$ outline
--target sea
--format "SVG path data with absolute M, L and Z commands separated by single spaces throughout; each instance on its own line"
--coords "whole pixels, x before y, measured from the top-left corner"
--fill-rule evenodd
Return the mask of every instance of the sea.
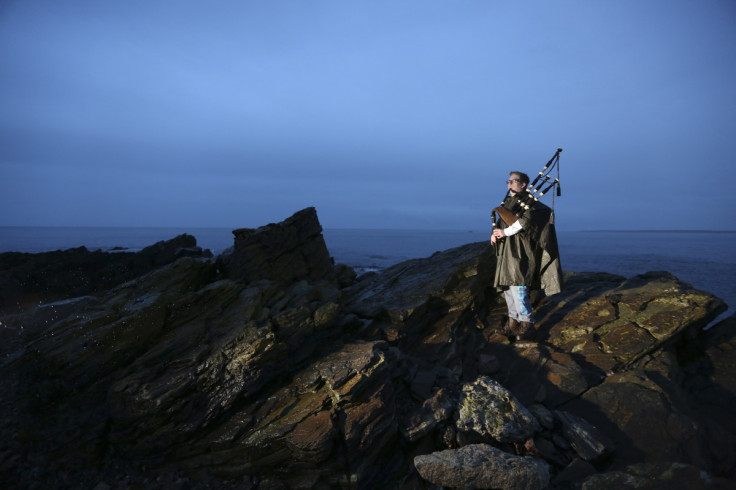
M 629 277 L 650 271 L 667 271 L 696 288 L 715 294 L 729 305 L 729 311 L 720 317 L 731 315 L 736 305 L 736 231 L 567 231 L 557 230 L 562 269 L 572 271 L 602 271 Z M 199 246 L 217 255 L 233 245 L 234 237 L 230 228 L 134 228 L 112 227 L 0 227 L 0 252 L 21 252 L 34 253 L 59 250 L 84 246 L 88 249 L 108 251 L 118 250 L 137 251 L 149 245 L 186 233 L 194 236 Z M 352 266 L 359 272 L 378 271 L 406 260 L 430 256 L 434 253 L 469 243 L 489 240 L 489 230 L 409 230 L 387 229 L 324 229 L 323 234 L 328 250 L 336 262 Z

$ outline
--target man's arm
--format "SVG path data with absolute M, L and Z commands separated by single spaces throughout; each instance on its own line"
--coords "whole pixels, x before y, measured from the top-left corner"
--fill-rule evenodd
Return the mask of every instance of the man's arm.
M 498 228 L 493 229 L 493 238 L 496 238 L 490 243 L 495 243 L 497 240 L 507 236 L 511 236 L 517 233 L 523 229 L 522 225 L 521 220 L 517 220 L 511 225 L 504 229 Z
M 518 220 L 503 230 L 505 236 L 511 236 L 517 233 L 522 230 L 522 224 L 521 220 Z

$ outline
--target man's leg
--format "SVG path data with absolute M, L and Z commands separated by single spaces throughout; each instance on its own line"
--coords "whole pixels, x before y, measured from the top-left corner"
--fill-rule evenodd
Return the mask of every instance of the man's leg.
M 519 315 L 515 297 L 515 292 L 510 288 L 505 290 L 504 291 L 504 297 L 506 301 L 508 312 L 508 320 L 504 328 L 502 333 L 508 336 L 516 336 L 519 325 L 518 315 Z
M 515 318 L 520 322 L 534 323 L 535 321 L 530 300 L 528 286 L 511 286 L 510 290 L 512 293 L 513 300 L 515 304 L 516 313 Z
M 526 286 L 512 286 L 509 291 L 511 291 L 510 299 L 513 301 L 513 307 L 515 310 L 515 316 L 519 323 L 514 333 L 516 334 L 517 340 L 528 340 L 534 335 L 535 331 L 534 325 L 535 321 L 533 314 L 529 293 L 529 288 Z
M 518 321 L 519 314 L 518 309 L 516 297 L 517 294 L 514 285 L 508 289 L 504 290 L 504 298 L 506 302 L 508 310 L 508 317 Z

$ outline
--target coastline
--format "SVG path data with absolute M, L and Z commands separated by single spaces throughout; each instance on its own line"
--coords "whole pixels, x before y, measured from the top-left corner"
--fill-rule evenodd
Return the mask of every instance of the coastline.
M 627 230 L 623 232 L 606 230 L 557 231 L 563 270 L 582 272 L 607 272 L 628 277 L 654 270 L 666 270 L 697 288 L 714 293 L 730 305 L 736 305 L 736 258 L 732 252 L 736 247 L 736 232 L 712 230 L 702 233 L 684 233 L 680 231 L 650 230 Z M 195 237 L 199 246 L 218 255 L 233 244 L 234 237 L 230 228 L 141 227 L 137 228 L 111 227 L 0 227 L 0 253 L 8 252 L 35 253 L 63 250 L 84 246 L 89 250 L 136 252 L 153 244 L 185 233 Z M 327 229 L 322 231 L 328 250 L 335 261 L 365 272 L 378 271 L 407 260 L 428 257 L 437 252 L 474 242 L 487 240 L 488 230 Z

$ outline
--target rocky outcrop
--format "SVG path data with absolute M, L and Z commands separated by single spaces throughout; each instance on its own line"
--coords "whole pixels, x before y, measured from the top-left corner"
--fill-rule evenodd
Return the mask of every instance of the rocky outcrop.
M 695 290 L 664 271 L 627 278 L 608 274 L 568 273 L 564 292 L 549 298 L 534 297 L 539 327 L 532 341 L 512 342 L 497 331 L 504 322 L 505 304 L 490 285 L 496 258 L 486 243 L 470 244 L 358 277 L 348 267 L 333 264 L 323 240 L 315 209 L 307 208 L 283 222 L 252 230 L 236 230 L 234 247 L 220 257 L 184 257 L 152 267 L 147 273 L 80 299 L 57 295 L 55 308 L 33 306 L 1 318 L 0 484 L 6 487 L 85 488 L 469 488 L 620 488 L 624 483 L 665 485 L 669 488 L 718 487 L 736 480 L 736 426 L 730 417 L 735 403 L 733 316 L 705 332 L 702 328 L 726 309 L 712 294 Z
M 326 247 L 319 222 L 314 208 L 306 208 L 280 223 L 267 225 L 256 229 L 239 229 L 232 231 L 235 237 L 234 246 L 222 255 L 221 260 L 229 278 L 250 282 L 260 280 L 275 280 L 287 284 L 302 280 L 319 280 L 334 276 L 334 264 Z
M 211 257 L 212 253 L 197 246 L 196 238 L 190 235 L 184 234 L 166 241 L 160 241 L 137 252 L 88 250 L 84 247 L 37 254 L 10 252 L 0 254 L 0 314 L 10 314 L 23 311 L 35 305 L 52 302 L 67 298 L 99 294 L 115 286 L 140 276 L 185 256 L 198 257 Z

